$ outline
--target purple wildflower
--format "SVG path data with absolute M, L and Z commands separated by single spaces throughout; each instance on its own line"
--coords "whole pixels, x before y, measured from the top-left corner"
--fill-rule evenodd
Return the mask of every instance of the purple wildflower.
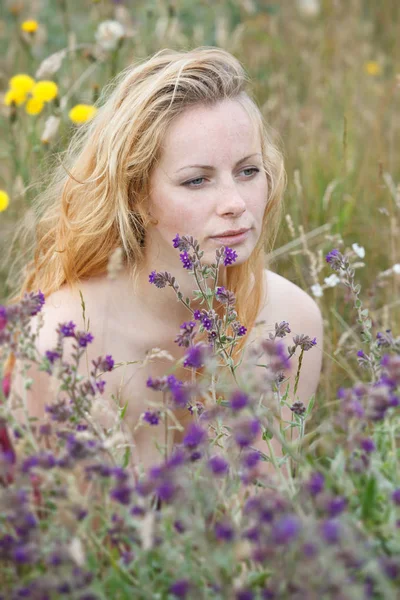
M 370 453 L 376 450 L 376 446 L 373 439 L 369 438 L 365 438 L 361 439 L 360 444 L 361 447 L 365 452 Z
M 157 425 L 159 422 L 160 411 L 153 412 L 147 411 L 144 413 L 143 420 L 145 421 L 151 425 Z
M 57 328 L 57 333 L 61 334 L 62 337 L 72 337 L 75 335 L 74 330 L 76 326 L 71 320 L 70 322 L 60 323 L 58 329 Z
M 392 499 L 393 503 L 399 506 L 400 506 L 400 488 L 397 488 L 392 494 Z
M 239 447 L 243 448 L 248 446 L 254 442 L 257 436 L 261 432 L 261 427 L 258 419 L 254 418 L 247 418 L 235 423 L 234 430 L 234 434 L 235 440 Z
M 45 352 L 45 357 L 48 359 L 51 364 L 54 364 L 54 361 L 61 356 L 58 352 L 49 350 Z
M 289 358 L 288 358 L 285 344 L 282 342 L 268 339 L 262 340 L 261 346 L 264 352 L 268 355 L 269 359 L 269 367 L 272 371 L 274 373 L 280 372 L 285 369 L 289 369 L 291 364 Z
M 290 326 L 289 328 L 289 323 L 285 321 L 283 321 L 278 324 L 279 323 L 275 323 L 275 337 L 277 337 L 281 338 L 285 337 L 287 333 L 291 333 Z
M 135 517 L 140 517 L 144 516 L 146 512 L 144 507 L 137 505 L 134 505 L 130 511 L 130 514 Z
M 230 399 L 230 405 L 233 411 L 239 411 L 241 410 L 249 404 L 249 399 L 246 393 L 245 393 L 240 390 L 235 390 L 237 391 L 234 391 Z
M 335 543 L 339 541 L 340 535 L 340 522 L 336 519 L 329 519 L 322 522 L 321 527 L 321 533 L 324 540 L 329 543 Z
M 317 341 L 315 337 L 312 340 L 308 335 L 300 334 L 302 335 L 298 335 L 294 336 L 293 341 L 296 347 L 299 346 L 303 351 L 307 351 L 317 344 Z
M 79 331 L 76 334 L 76 338 L 80 347 L 85 347 L 90 343 L 93 341 L 94 337 L 89 332 Z
M 244 588 L 236 592 L 236 600 L 254 600 L 254 594 L 252 590 L 248 588 Z
M 285 544 L 291 541 L 297 537 L 300 531 L 301 527 L 300 521 L 297 516 L 293 515 L 287 515 L 279 518 L 274 524 L 272 530 L 272 535 L 275 542 L 279 544 Z
M 7 323 L 7 316 L 6 307 L 2 305 L 0 305 L 0 331 L 1 331 L 6 327 Z
M 179 327 L 182 331 L 176 338 L 174 341 L 179 345 L 177 346 L 189 347 L 195 335 L 193 331 L 196 325 L 195 321 L 188 321 L 190 322 L 185 322 Z
M 243 465 L 244 466 L 251 469 L 252 468 L 260 461 L 261 457 L 260 452 L 258 451 L 249 451 L 244 454 L 243 455 L 241 461 Z
M 114 488 L 110 492 L 110 497 L 120 503 L 124 505 L 129 505 L 131 500 L 131 494 L 133 490 L 129 485 L 123 483 Z
M 194 449 L 198 446 L 203 442 L 204 442 L 207 437 L 207 431 L 206 431 L 198 425 L 196 423 L 192 423 L 188 428 L 185 436 L 183 440 L 183 445 L 190 449 Z
M 106 386 L 106 381 L 104 380 L 100 380 L 95 383 L 95 384 L 98 391 L 102 394 L 104 392 L 105 384 Z
M 193 318 L 196 320 L 201 320 L 202 316 L 202 311 L 200 310 L 195 310 L 193 313 Z
M 181 579 L 176 581 L 170 586 L 169 591 L 172 594 L 176 597 L 181 599 L 185 599 L 186 598 L 190 588 L 190 584 L 189 580 L 185 579 Z
M 314 472 L 307 483 L 306 486 L 308 490 L 312 496 L 316 496 L 318 494 L 323 490 L 325 481 L 324 475 L 318 472 Z
M 174 523 L 174 527 L 177 532 L 179 533 L 183 533 L 187 530 L 186 529 L 181 520 L 176 520 Z
M 165 274 L 161 273 L 157 273 L 154 269 L 149 276 L 149 283 L 153 283 L 156 287 L 160 289 L 165 287 L 167 282 L 165 275 Z
M 209 331 L 212 329 L 213 325 L 213 320 L 209 318 L 209 317 L 207 314 L 203 316 L 201 322 L 204 328 L 208 331 Z
M 185 358 L 183 364 L 184 367 L 200 368 L 205 365 L 205 360 L 209 352 L 209 347 L 202 343 L 199 343 L 191 347 L 185 355 Z
M 220 456 L 212 456 L 208 462 L 208 466 L 215 475 L 224 475 L 228 472 L 229 468 L 229 464 L 225 459 Z
M 239 337 L 244 336 L 247 332 L 247 328 L 245 328 L 242 324 L 237 331 L 237 336 Z
M 228 266 L 234 263 L 236 260 L 238 256 L 236 252 L 230 248 L 229 247 L 225 247 L 224 266 Z
M 333 249 L 333 250 L 329 252 L 326 256 L 326 261 L 331 267 L 334 271 L 340 271 L 340 269 L 344 269 L 345 267 L 345 259 L 338 249 Z
M 170 501 L 173 497 L 177 489 L 173 482 L 168 479 L 164 479 L 158 486 L 156 490 L 158 496 L 161 501 L 166 502 Z
M 347 499 L 343 497 L 339 496 L 338 496 L 328 500 L 326 507 L 326 509 L 330 517 L 334 517 L 340 514 L 344 511 L 347 506 Z
M 172 241 L 173 241 L 173 247 L 178 249 L 182 251 L 187 251 L 190 247 L 190 246 L 189 242 L 185 239 L 180 237 L 177 233 L 176 236 Z
M 193 266 L 193 263 L 187 251 L 183 251 L 185 252 L 180 253 L 180 259 L 183 265 L 183 268 L 190 270 Z
M 92 364 L 101 371 L 104 372 L 112 371 L 112 370 L 114 366 L 114 360 L 113 360 L 111 355 L 106 355 L 105 359 L 99 356 L 97 360 L 92 360 Z
M 234 536 L 234 530 L 231 524 L 227 521 L 221 521 L 216 523 L 214 527 L 214 531 L 216 538 L 222 541 L 229 541 L 233 540 Z
M 215 296 L 218 301 L 229 306 L 233 306 L 235 304 L 236 300 L 235 295 L 231 291 L 226 289 L 225 287 L 221 286 L 222 287 L 217 287 Z
M 180 247 L 181 239 L 179 235 L 180 234 L 176 234 L 176 237 L 172 240 L 173 242 L 173 246 L 174 248 L 178 248 Z
M 45 302 L 45 298 L 42 292 L 40 290 L 35 294 L 30 295 L 30 299 L 33 304 L 32 309 L 31 307 L 30 315 L 33 316 L 40 312 Z

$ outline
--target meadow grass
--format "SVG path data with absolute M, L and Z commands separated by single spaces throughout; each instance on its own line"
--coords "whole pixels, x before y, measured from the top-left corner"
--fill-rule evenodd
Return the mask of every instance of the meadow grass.
M 343 411 L 343 398 L 337 399 L 337 390 L 369 379 L 368 369 L 360 370 L 360 349 L 368 350 L 362 338 L 360 322 L 369 319 L 372 338 L 389 329 L 396 335 L 400 324 L 400 248 L 399 119 L 397 107 L 400 93 L 399 42 L 400 5 L 394 0 L 383 3 L 355 0 L 344 3 L 323 1 L 265 2 L 248 0 L 216 3 L 180 1 L 167 3 L 91 1 L 29 2 L 6 0 L 0 8 L 0 189 L 11 198 L 8 207 L 0 213 L 2 268 L 0 275 L 0 298 L 4 304 L 11 290 L 9 248 L 16 221 L 29 217 L 33 198 L 46 183 L 49 164 L 64 150 L 75 127 L 68 113 L 77 104 L 93 105 L 110 79 L 133 60 L 144 59 L 161 48 L 187 49 L 202 45 L 215 45 L 227 49 L 241 60 L 253 83 L 254 94 L 266 121 L 281 139 L 288 179 L 282 224 L 272 256 L 272 269 L 298 284 L 316 299 L 321 309 L 325 323 L 323 372 L 307 428 L 309 432 L 332 419 L 338 407 Z M 398 451 L 398 429 L 392 423 L 377 429 L 375 442 L 385 455 L 366 479 L 356 476 L 339 487 L 347 457 L 339 452 L 330 467 L 332 491 L 352 498 L 353 517 L 361 519 L 365 531 L 394 552 L 388 528 L 395 527 L 394 515 L 379 518 L 377 506 L 386 511 L 382 493 L 389 479 L 395 482 Z M 46 78 L 57 82 L 59 94 L 36 115 L 26 114 L 24 105 L 16 107 L 4 105 L 10 78 L 21 72 L 34 76 L 47 57 L 63 51 L 58 69 Z M 146 571 L 157 579 L 159 555 L 154 551 L 152 568 L 145 561 L 134 574 L 118 562 L 113 550 L 99 546 L 98 551 L 106 555 L 108 592 L 132 586 L 149 590 Z M 362 307 L 354 311 L 354 296 L 344 282 L 331 286 L 324 280 L 334 275 L 324 257 L 334 247 L 351 257 L 356 280 L 361 286 Z M 99 24 L 108 19 L 117 20 L 124 29 L 124 37 L 110 49 L 95 40 Z M 218 569 L 228 572 L 233 557 L 214 547 L 211 581 Z M 60 117 L 56 135 L 47 141 L 41 141 L 48 117 Z M 295 537 L 296 522 L 288 520 L 273 535 Z M 30 33 L 20 28 L 27 19 L 37 20 L 38 29 Z M 113 487 L 114 499 L 124 505 L 120 482 Z M 332 529 L 321 534 L 327 545 L 336 532 Z M 221 525 L 220 540 L 229 537 L 229 531 Z M 178 549 L 169 559 L 169 568 L 179 557 Z M 327 498 L 323 509 L 333 518 L 336 509 L 326 508 Z M 207 568 L 199 567 L 199 584 Z M 171 536 L 172 522 L 164 528 Z M 160 574 L 159 589 L 166 587 Z M 240 589 L 239 579 L 231 589 Z M 286 589 L 289 598 L 297 592 Z M 393 592 L 382 583 L 388 596 Z M 342 583 L 339 566 L 336 575 Z M 13 250 L 18 253 L 18 239 Z

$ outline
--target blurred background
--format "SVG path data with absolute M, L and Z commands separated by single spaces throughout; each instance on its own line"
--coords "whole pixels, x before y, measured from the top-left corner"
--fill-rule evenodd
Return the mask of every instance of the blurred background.
M 354 302 L 343 283 L 336 281 L 324 257 L 333 247 L 351 253 L 356 260 L 356 279 L 361 285 L 361 297 L 372 320 L 374 332 L 389 329 L 398 334 L 400 299 L 400 251 L 399 228 L 400 194 L 400 113 L 400 3 L 396 0 L 377 2 L 373 0 L 289 0 L 278 2 L 262 0 L 146 0 L 0 0 L 0 228 L 1 238 L 0 303 L 11 293 L 9 275 L 14 255 L 9 253 L 17 220 L 30 218 L 32 200 L 48 180 L 48 168 L 59 152 L 64 150 L 75 128 L 91 117 L 100 92 L 115 74 L 133 61 L 144 59 L 162 48 L 189 49 L 208 44 L 229 50 L 242 62 L 252 81 L 253 94 L 284 152 L 288 183 L 284 201 L 284 214 L 270 268 L 298 284 L 317 300 L 325 319 L 325 336 L 323 373 L 317 397 L 317 413 L 319 420 L 330 409 L 337 387 L 353 384 L 359 377 L 356 351 L 362 347 Z M 50 83 L 32 88 L 39 81 Z M 19 253 L 17 238 L 13 252 Z

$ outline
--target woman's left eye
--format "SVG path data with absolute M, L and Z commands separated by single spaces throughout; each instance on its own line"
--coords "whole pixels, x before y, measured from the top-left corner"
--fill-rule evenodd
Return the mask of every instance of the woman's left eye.
M 183 185 L 189 187 L 201 187 L 198 185 L 190 185 L 201 180 L 203 180 L 206 178 L 200 177 L 186 182 L 181 185 Z M 246 168 L 242 170 L 242 172 L 247 171 L 251 171 L 252 175 L 254 173 L 258 173 L 260 169 L 252 167 L 250 168 Z

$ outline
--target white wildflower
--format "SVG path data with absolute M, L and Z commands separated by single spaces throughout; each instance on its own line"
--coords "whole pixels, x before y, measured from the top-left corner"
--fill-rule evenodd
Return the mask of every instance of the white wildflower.
M 78 566 L 82 567 L 85 563 L 85 556 L 82 542 L 79 537 L 74 537 L 70 543 L 68 547 L 69 552 L 72 558 Z
M 360 246 L 356 243 L 352 244 L 352 246 L 353 251 L 357 254 L 358 257 L 363 259 L 365 256 L 365 251 L 364 247 Z
M 49 79 L 54 74 L 58 71 L 62 64 L 63 60 L 67 53 L 66 48 L 53 54 L 46 58 L 39 66 L 35 74 L 35 79 Z
M 60 123 L 60 118 L 53 115 L 50 115 L 47 119 L 45 123 L 44 129 L 41 138 L 41 142 L 46 144 L 50 142 L 56 135 L 58 131 Z
M 148 512 L 142 520 L 141 525 L 141 529 L 140 527 L 139 533 L 141 540 L 143 550 L 149 550 L 153 547 L 154 541 L 154 523 L 155 521 L 154 512 Z
M 118 21 L 112 20 L 108 20 L 103 22 L 99 25 L 97 30 L 95 36 L 97 42 L 103 49 L 108 50 L 115 50 L 118 44 L 125 34 L 125 30 L 123 26 Z
M 320 284 L 315 284 L 311 286 L 311 290 L 312 294 L 316 297 L 321 297 L 323 296 L 323 292 L 322 288 Z
M 339 282 L 340 284 L 340 279 L 337 275 L 333 273 L 328 278 L 327 276 L 324 280 L 325 284 L 329 287 L 335 287 Z
M 393 273 L 398 274 L 400 274 L 400 263 L 397 263 L 393 265 L 392 269 Z
M 313 17 L 318 15 L 320 11 L 320 0 L 297 0 L 298 8 L 303 15 Z

